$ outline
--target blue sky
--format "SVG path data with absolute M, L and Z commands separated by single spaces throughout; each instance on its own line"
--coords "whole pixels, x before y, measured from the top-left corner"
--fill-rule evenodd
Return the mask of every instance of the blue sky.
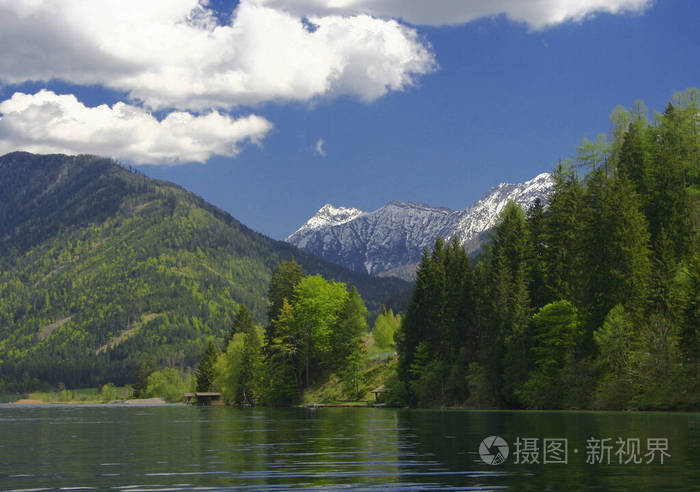
M 593 138 L 609 129 L 608 115 L 617 103 L 629 108 L 638 98 L 659 111 L 675 91 L 699 85 L 700 69 L 698 62 L 700 3 L 695 0 L 610 0 L 579 1 L 579 10 L 565 12 L 503 0 L 502 10 L 469 10 L 450 0 L 428 13 L 414 0 L 403 10 L 395 10 L 391 1 L 356 1 L 357 7 L 332 8 L 323 0 L 254 0 L 246 18 L 242 12 L 232 25 L 250 19 L 251 27 L 243 33 L 217 33 L 214 24 L 230 25 L 233 3 L 213 2 L 188 20 L 192 37 L 184 46 L 178 44 L 178 16 L 192 7 L 192 0 L 172 0 L 162 9 L 144 13 L 143 32 L 149 32 L 147 44 L 123 29 L 97 39 L 91 29 L 78 33 L 78 42 L 64 35 L 72 26 L 50 11 L 55 1 L 44 0 L 43 11 L 26 13 L 0 3 L 0 17 L 14 19 L 12 28 L 0 25 L 13 60 L 0 62 L 0 149 L 102 153 L 136 164 L 150 176 L 174 181 L 219 206 L 250 227 L 275 238 L 285 238 L 326 202 L 371 211 L 392 200 L 420 201 L 436 206 L 463 208 L 501 181 L 523 181 L 551 168 L 558 159 L 571 156 L 583 137 Z M 101 30 L 114 14 L 95 7 L 88 13 L 79 0 L 70 0 L 85 15 L 80 21 Z M 40 63 L 27 63 L 26 32 L 44 22 L 45 36 L 28 49 Z M 296 30 L 287 37 L 282 30 L 301 17 L 319 26 L 317 33 Z M 197 57 L 214 53 L 222 59 L 197 71 L 187 71 Z M 225 49 L 233 40 L 245 47 L 228 56 Z M 269 37 L 261 27 L 273 25 L 276 31 Z M 391 16 L 406 18 L 414 24 L 391 21 Z M 327 36 L 319 46 L 310 41 L 320 35 Z M 180 53 L 195 45 L 189 59 Z M 370 39 L 367 50 L 356 39 Z M 106 103 L 100 112 L 89 110 Z

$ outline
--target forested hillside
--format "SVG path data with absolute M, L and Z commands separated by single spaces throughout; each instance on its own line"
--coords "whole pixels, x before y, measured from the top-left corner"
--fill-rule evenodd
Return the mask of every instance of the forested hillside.
M 560 163 L 554 174 L 555 190 L 547 204 L 538 203 L 526 212 L 512 203 L 503 212 L 485 252 L 474 266 L 457 243 L 437 242 L 431 255 L 426 251 L 418 269 L 416 289 L 397 338 L 400 359 L 397 379 L 390 384 L 395 400 L 418 405 L 464 404 L 476 407 L 537 408 L 700 409 L 700 135 L 700 107 L 696 89 L 675 96 L 662 113 L 649 120 L 644 105 L 638 102 L 630 112 L 618 106 L 611 116 L 612 132 L 593 141 L 584 140 L 573 160 Z
M 229 333 L 239 304 L 249 306 L 256 321 L 264 321 L 267 308 L 267 291 L 273 270 L 279 261 L 296 258 L 307 274 L 319 274 L 357 287 L 371 310 L 377 310 L 408 286 L 405 282 L 356 274 L 320 260 L 285 243 L 271 240 L 245 227 L 230 216 L 174 184 L 153 180 L 107 159 L 91 156 L 35 155 L 18 152 L 0 157 L 0 392 L 34 388 L 62 383 L 69 387 L 94 386 L 108 381 L 119 384 L 133 382 L 139 366 L 145 359 L 161 366 L 188 367 L 198 362 L 209 339 L 222 342 Z

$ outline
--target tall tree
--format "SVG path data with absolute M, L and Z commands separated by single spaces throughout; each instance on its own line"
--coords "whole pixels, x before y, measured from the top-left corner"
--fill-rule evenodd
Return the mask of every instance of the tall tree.
M 583 189 L 574 170 L 568 163 L 560 162 L 553 174 L 554 182 L 554 190 L 550 200 L 545 229 L 547 276 L 547 286 L 555 299 L 568 299 L 576 304 L 582 297 L 579 281 L 583 269 L 582 246 L 578 232 L 583 226 Z
M 551 301 L 552 295 L 547 286 L 546 279 L 546 257 L 547 251 L 545 223 L 546 218 L 544 205 L 539 197 L 534 203 L 527 212 L 527 216 L 528 232 L 531 240 L 532 248 L 529 267 L 529 290 L 531 298 L 531 306 L 534 308 L 539 308 Z
M 264 396 L 266 403 L 279 404 L 291 404 L 297 402 L 299 398 L 302 376 L 302 355 L 304 336 L 295 322 L 293 306 L 285 298 L 278 315 L 273 321 L 275 337 L 268 344 Z
M 218 351 L 213 342 L 209 342 L 206 348 L 203 356 L 197 368 L 196 375 L 196 388 L 197 392 L 206 392 L 211 391 L 216 374 L 215 366 L 218 355 Z
M 240 305 L 236 315 L 233 322 L 233 326 L 228 338 L 226 345 L 228 345 L 236 333 L 245 333 L 250 331 L 254 325 L 253 319 L 251 314 L 248 308 L 244 305 Z
M 490 362 L 492 371 L 501 372 L 502 397 L 508 405 L 518 405 L 515 389 L 523 383 L 527 373 L 527 347 L 526 331 L 530 316 L 530 301 L 528 287 L 529 266 L 532 252 L 528 228 L 524 212 L 517 204 L 510 202 L 501 213 L 495 231 L 491 247 L 491 269 L 493 278 L 492 305 L 493 333 L 491 339 L 496 360 Z M 498 347 L 502 342 L 503 348 Z
M 278 263 L 273 273 L 268 291 L 269 304 L 267 314 L 268 324 L 266 328 L 266 338 L 268 342 L 275 337 L 274 328 L 272 321 L 277 318 L 281 309 L 285 298 L 291 303 L 294 295 L 296 286 L 304 277 L 301 266 L 293 259 Z
M 562 408 L 568 388 L 563 384 L 563 373 L 567 366 L 572 367 L 575 348 L 580 339 L 581 332 L 579 318 L 575 306 L 568 301 L 560 300 L 545 306 L 533 316 L 534 334 L 533 339 L 534 367 L 521 389 L 516 390 L 528 406 L 532 408 Z
M 643 311 L 649 292 L 649 283 L 651 271 L 649 240 L 646 220 L 641 209 L 641 200 L 629 179 L 622 173 L 608 180 L 601 173 L 593 173 L 586 194 L 586 226 L 584 230 L 584 260 L 587 266 L 584 285 L 587 291 L 585 297 L 587 309 L 591 316 L 589 323 L 589 335 L 600 326 L 608 312 L 617 304 L 624 304 L 633 312 L 639 313 Z
M 334 365 L 343 380 L 346 390 L 351 388 L 355 394 L 359 396 L 360 389 L 359 387 L 360 371 L 362 367 L 364 351 L 363 336 L 367 330 L 367 309 L 358 291 L 352 287 L 342 308 L 335 328 L 332 335 Z
M 305 277 L 296 285 L 293 304 L 295 322 L 304 336 L 304 350 L 303 357 L 305 369 L 305 385 L 308 387 L 314 379 L 313 372 L 317 369 L 328 369 L 332 362 L 332 331 L 337 321 L 348 296 L 345 284 L 325 281 L 320 275 Z

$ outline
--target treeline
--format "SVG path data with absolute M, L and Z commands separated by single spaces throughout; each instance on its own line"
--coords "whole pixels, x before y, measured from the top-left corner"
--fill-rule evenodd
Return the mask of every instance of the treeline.
M 613 112 L 611 137 L 601 136 L 595 141 L 584 140 L 573 160 L 560 163 L 554 172 L 555 188 L 547 204 L 537 203 L 526 213 L 513 203 L 505 208 L 484 252 L 473 265 L 457 242 L 437 241 L 431 255 L 426 251 L 419 265 L 414 293 L 397 338 L 399 354 L 398 375 L 390 384 L 394 401 L 416 405 L 460 405 L 511 408 L 700 409 L 700 159 L 700 108 L 697 90 L 691 89 L 675 96 L 662 113 L 649 120 L 642 102 L 629 111 L 619 106 Z
M 248 309 L 243 305 L 239 308 L 230 334 L 221 353 L 213 342 L 209 344 L 197 370 L 197 391 L 220 390 L 228 403 L 242 405 L 270 404 L 275 405 L 298 404 L 305 389 L 328 378 L 332 373 L 339 378 L 347 394 L 358 396 L 360 374 L 365 368 L 363 337 L 367 331 L 367 310 L 361 297 L 354 287 L 348 290 L 345 284 L 326 280 L 319 275 L 305 276 L 300 265 L 293 260 L 280 262 L 274 272 L 269 286 L 268 326 L 256 325 Z

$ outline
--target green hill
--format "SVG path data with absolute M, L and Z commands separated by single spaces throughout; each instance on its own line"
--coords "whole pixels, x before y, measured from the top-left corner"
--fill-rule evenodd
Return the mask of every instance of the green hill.
M 371 311 L 402 297 L 409 284 L 397 279 L 380 279 L 350 272 L 279 241 L 272 240 L 245 227 L 228 214 L 172 183 L 154 180 L 108 159 L 92 156 L 36 155 L 17 152 L 0 157 L 0 392 L 64 383 L 68 387 L 92 386 L 109 381 L 119 384 L 133 382 L 140 361 L 153 359 L 160 365 L 191 367 L 200 358 L 207 339 L 221 339 L 228 334 L 239 302 L 248 306 L 258 321 L 264 321 L 267 290 L 272 270 L 279 261 L 295 257 L 308 274 L 318 274 L 357 287 Z

